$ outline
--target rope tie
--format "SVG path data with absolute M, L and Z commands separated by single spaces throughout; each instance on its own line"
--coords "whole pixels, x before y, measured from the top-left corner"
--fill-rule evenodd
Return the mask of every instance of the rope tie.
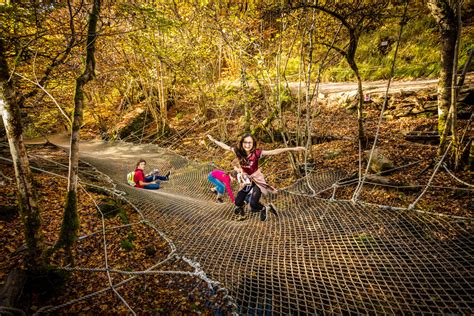
M 425 188 L 415 200 L 415 201 L 408 206 L 408 209 L 411 210 L 415 207 L 418 202 L 426 192 L 430 186 L 430 185 L 443 161 L 449 151 L 450 148 L 452 144 L 452 142 L 450 142 L 443 155 L 436 166 Z
M 335 201 L 335 197 L 336 191 L 339 186 L 337 183 L 334 183 L 332 186 L 333 190 L 331 198 L 328 200 L 332 202 Z

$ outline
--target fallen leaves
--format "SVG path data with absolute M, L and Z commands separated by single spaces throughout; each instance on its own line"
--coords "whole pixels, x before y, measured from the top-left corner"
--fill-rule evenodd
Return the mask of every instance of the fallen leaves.
M 197 278 L 175 275 L 148 274 L 140 276 L 116 289 L 136 313 L 158 313 L 213 314 L 211 306 L 215 306 L 216 297 L 212 296 L 206 284 Z M 112 269 L 128 271 L 138 271 L 145 270 L 168 257 L 170 248 L 167 242 L 152 228 L 144 224 L 140 224 L 124 227 L 124 217 L 116 216 L 105 219 L 108 267 Z M 109 197 L 93 192 L 86 193 L 80 189 L 78 193 L 78 210 L 80 217 L 79 239 L 73 252 L 76 267 L 87 268 L 105 268 L 104 236 L 102 232 L 102 219 L 90 197 L 97 201 Z M 62 289 L 51 287 L 48 295 L 32 293 L 30 306 L 26 313 L 32 313 L 44 306 L 55 306 L 63 304 L 109 287 L 109 282 L 106 272 L 73 271 L 69 275 Z M 46 244 L 50 246 L 56 242 L 60 231 L 67 184 L 66 180 L 43 173 L 34 173 L 40 199 L 41 213 Z M 24 253 L 17 250 L 24 244 L 22 224 L 18 216 L 10 221 L 0 221 L 0 239 L 2 258 L 0 265 L 0 286 L 4 283 L 7 274 L 14 266 L 22 266 Z M 99 295 L 66 306 L 58 310 L 59 313 L 124 314 L 130 312 L 126 306 L 111 290 Z M 16 204 L 15 183 L 12 181 L 0 187 L 0 205 L 12 205 Z M 43 148 L 39 146 L 35 149 L 63 164 L 67 164 L 67 158 L 62 151 L 52 148 Z M 188 265 L 178 260 L 172 260 L 159 268 L 165 270 L 192 271 Z M 123 208 L 129 223 L 138 223 L 141 219 L 133 208 L 126 204 Z M 52 257 L 52 265 L 63 266 L 64 252 L 61 248 Z M 114 285 L 131 277 L 111 272 L 111 279 Z M 14 179 L 13 171 L 7 166 L 1 163 L 0 168 L 5 175 Z M 32 164 L 40 166 L 40 161 L 33 160 Z M 188 293 L 193 293 L 191 300 Z M 128 246 L 123 246 L 125 240 Z

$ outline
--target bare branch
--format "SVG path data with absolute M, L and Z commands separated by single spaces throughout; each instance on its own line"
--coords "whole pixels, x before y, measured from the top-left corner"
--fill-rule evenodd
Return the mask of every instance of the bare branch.
M 58 108 L 61 113 L 68 122 L 71 127 L 72 123 L 72 122 L 65 112 L 61 107 L 53 96 L 38 82 L 35 82 L 20 74 L 15 72 L 14 74 L 31 83 L 35 85 L 51 98 L 51 99 L 55 104 Z

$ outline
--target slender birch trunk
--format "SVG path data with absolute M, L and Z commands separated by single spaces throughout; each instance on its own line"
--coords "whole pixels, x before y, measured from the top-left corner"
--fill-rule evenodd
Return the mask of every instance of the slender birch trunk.
M 457 1 L 454 8 L 457 26 L 457 30 L 455 46 L 454 50 L 452 78 L 451 83 L 451 100 L 450 104 L 452 115 L 451 125 L 452 143 L 452 148 L 454 156 L 454 169 L 458 171 L 461 159 L 461 144 L 459 143 L 459 139 L 457 129 L 457 108 L 458 92 L 459 88 L 457 84 L 458 80 L 457 72 L 459 52 L 460 40 L 461 20 L 461 16 L 460 3 L 461 2 Z
M 95 47 L 97 36 L 96 32 L 100 9 L 100 0 L 94 0 L 92 10 L 89 16 L 88 34 L 86 46 L 86 62 L 84 71 L 76 80 L 76 86 L 74 98 L 74 111 L 70 145 L 69 169 L 68 178 L 68 190 L 62 226 L 59 239 L 56 247 L 64 247 L 66 252 L 69 263 L 73 263 L 72 253 L 71 249 L 77 238 L 77 233 L 79 226 L 79 217 L 77 211 L 77 192 L 78 180 L 79 158 L 79 151 L 80 129 L 83 122 L 84 94 L 83 90 L 85 85 L 95 77 Z
M 248 88 L 246 76 L 246 69 L 244 59 L 242 52 L 240 53 L 241 71 L 241 85 L 242 97 L 243 101 L 245 122 L 244 125 L 244 130 L 247 134 L 251 132 L 251 117 L 250 110 L 248 106 L 247 98 Z
M 160 86 L 160 99 L 159 97 L 160 102 L 161 124 L 161 133 L 163 134 L 167 133 L 168 129 L 169 129 L 167 119 L 168 114 L 166 101 L 165 97 L 166 93 L 165 92 L 164 77 L 163 64 L 161 60 L 159 62 L 159 66 L 160 72 L 159 70 Z
M 45 263 L 43 255 L 45 250 L 44 239 L 42 228 L 42 223 L 36 190 L 33 186 L 33 177 L 30 168 L 26 150 L 23 140 L 21 118 L 19 103 L 19 98 L 10 79 L 10 74 L 7 61 L 5 57 L 4 42 L 0 37 L 0 110 L 8 139 L 10 151 L 13 161 L 17 186 L 17 195 L 20 214 L 24 227 L 24 231 L 27 248 L 27 256 L 26 265 L 29 270 L 36 269 L 43 267 Z

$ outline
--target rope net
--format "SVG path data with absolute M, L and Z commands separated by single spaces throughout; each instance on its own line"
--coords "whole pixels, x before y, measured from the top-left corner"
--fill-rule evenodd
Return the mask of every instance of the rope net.
M 237 305 L 237 312 L 244 314 L 312 314 L 324 312 L 335 313 L 435 313 L 470 314 L 474 312 L 474 255 L 472 220 L 461 221 L 410 210 L 395 210 L 369 204 L 338 200 L 334 201 L 313 197 L 315 192 L 329 188 L 345 174 L 338 172 L 315 172 L 276 194 L 265 198 L 277 207 L 277 215 L 269 213 L 267 221 L 261 222 L 257 213 L 247 213 L 249 219 L 237 222 L 231 203 L 214 204 L 215 197 L 209 190 L 211 186 L 206 175 L 214 168 L 209 164 L 199 164 L 155 145 L 109 144 L 99 142 L 81 144 L 82 158 L 110 177 L 147 219 L 173 241 L 179 254 L 198 262 L 208 277 L 219 282 L 227 289 Z M 138 156 L 144 158 L 150 168 L 157 168 L 163 173 L 172 169 L 171 181 L 162 182 L 160 190 L 150 191 L 131 187 L 126 184 L 126 175 L 134 166 Z

